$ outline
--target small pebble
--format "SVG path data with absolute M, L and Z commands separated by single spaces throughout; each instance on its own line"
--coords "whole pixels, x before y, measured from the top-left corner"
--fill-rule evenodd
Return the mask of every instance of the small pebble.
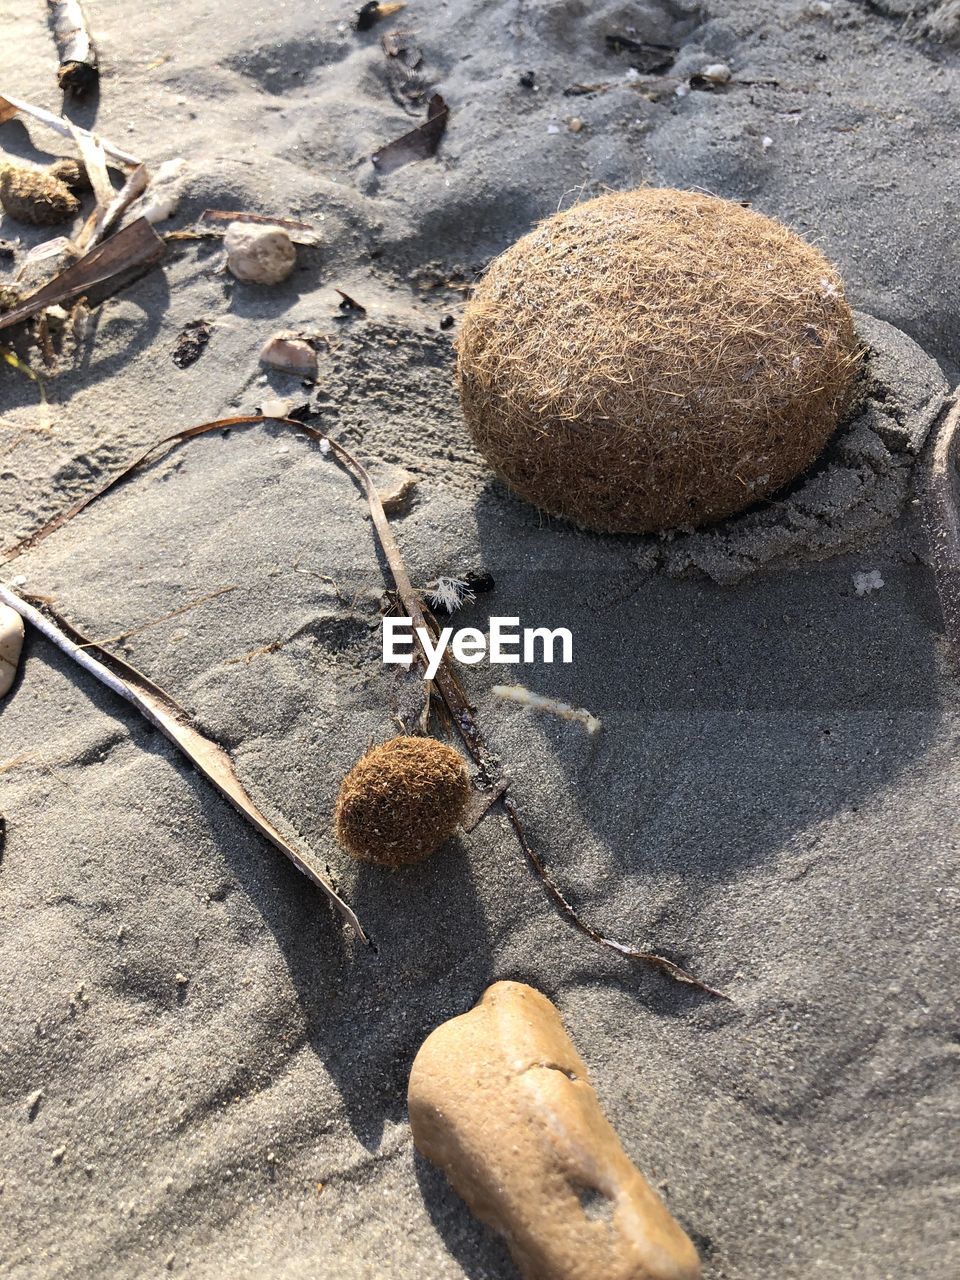
M 582 131 L 584 127 L 584 121 L 578 117 L 574 117 L 568 120 L 568 130 L 574 133 L 578 133 Z
M 852 578 L 857 596 L 864 596 L 880 589 L 885 585 L 882 577 L 879 571 L 875 569 L 869 571 L 853 573 Z
M 378 494 L 385 512 L 389 515 L 401 512 L 408 503 L 418 482 L 418 477 L 405 469 L 394 467 L 388 477 L 381 481 L 378 476 L 375 480 Z
M 233 222 L 228 226 L 224 239 L 228 269 L 239 280 L 266 285 L 282 282 L 290 275 L 296 262 L 296 249 L 285 230 L 277 226 Z

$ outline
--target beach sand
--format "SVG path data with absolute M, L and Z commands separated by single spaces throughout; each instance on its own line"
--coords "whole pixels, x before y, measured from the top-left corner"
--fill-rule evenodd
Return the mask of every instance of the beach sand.
M 463 680 L 508 775 L 533 842 L 581 914 L 609 934 L 658 949 L 732 997 L 719 1002 L 597 948 L 556 915 L 498 808 L 427 864 L 393 875 L 352 862 L 330 835 L 337 784 L 366 745 L 394 733 L 398 682 L 380 660 L 381 565 L 360 491 L 329 455 L 279 424 L 210 435 L 171 452 L 4 569 L 96 638 L 115 637 L 227 587 L 234 588 L 116 644 L 231 753 L 242 781 L 267 814 L 323 862 L 377 945 L 351 941 L 318 892 L 240 819 L 146 722 L 36 634 L 28 634 L 22 676 L 0 711 L 0 991 L 0 1274 L 7 1276 L 488 1280 L 515 1275 L 506 1251 L 414 1152 L 404 1109 L 409 1065 L 426 1034 L 503 977 L 532 983 L 556 1002 L 625 1147 L 699 1246 L 707 1280 L 945 1280 L 958 1274 L 957 758 L 960 716 L 916 495 L 918 452 L 960 370 L 960 61 L 956 4 L 858 3 L 581 3 L 423 4 L 358 34 L 349 7 L 175 0 L 159 7 L 89 0 L 104 67 L 100 100 L 73 115 L 156 165 L 180 154 L 190 167 L 175 229 L 212 207 L 304 218 L 323 235 L 286 284 L 269 290 L 231 280 L 216 241 L 172 241 L 163 264 L 102 303 L 88 341 L 68 349 L 41 410 L 35 385 L 6 367 L 0 377 L 0 542 L 7 546 L 97 486 L 150 442 L 180 428 L 284 399 L 386 474 L 399 465 L 420 479 L 395 531 L 415 585 L 484 568 L 496 585 L 459 616 L 471 626 L 494 614 L 573 630 L 573 665 L 466 668 Z M 763 512 L 673 540 L 602 538 L 545 518 L 495 484 L 465 433 L 452 381 L 456 321 L 475 273 L 538 218 L 584 196 L 643 183 L 703 188 L 784 219 L 841 265 L 870 355 L 859 407 L 816 473 Z M 379 42 L 399 27 L 423 53 L 415 75 L 450 104 L 450 125 L 436 157 L 378 177 L 368 157 L 425 115 L 401 105 L 418 87 Z M 53 49 L 40 5 L 3 4 L 0 90 L 58 110 Z M 645 99 L 606 35 L 680 46 L 674 76 L 723 59 L 735 74 L 727 90 Z M 322 338 L 317 391 L 257 364 L 263 340 L 284 327 Z M 602 717 L 600 736 L 491 697 L 504 674 Z M 70 148 L 39 124 L 0 127 L 4 154 L 41 161 Z M 183 370 L 171 360 L 179 333 L 202 318 L 213 333 L 200 360 Z M 3 219 L 0 236 L 32 246 L 45 236 Z M 340 312 L 338 286 L 366 306 L 365 317 Z M 573 83 L 614 86 L 588 96 L 563 96 Z

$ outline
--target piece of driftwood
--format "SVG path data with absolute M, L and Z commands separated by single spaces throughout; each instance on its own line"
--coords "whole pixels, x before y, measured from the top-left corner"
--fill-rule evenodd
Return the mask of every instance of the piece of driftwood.
M 20 114 L 37 120 L 64 137 L 75 138 L 74 130 L 78 127 L 42 108 L 7 94 L 2 94 L 0 98 L 0 125 Z M 139 158 L 101 137 L 100 141 L 105 153 L 122 165 L 134 168 L 142 163 Z
M 138 219 L 67 267 L 52 280 L 9 311 L 0 314 L 0 330 L 21 322 L 46 308 L 69 300 L 139 267 L 145 267 L 159 260 L 165 250 L 164 242 L 145 219 Z
M 52 611 L 43 612 L 1 584 L 0 599 L 96 679 L 133 706 L 151 723 L 160 730 L 246 820 L 251 826 L 294 863 L 297 868 L 322 890 L 345 921 L 363 942 L 368 940 L 355 914 L 337 893 L 310 856 L 297 852 L 255 804 L 241 783 L 226 751 L 194 728 L 182 708 L 159 687 L 117 656 L 99 648 L 94 642 L 85 639 L 61 618 L 48 616 Z M 101 658 L 94 657 L 90 649 L 98 649 Z
M 297 419 L 258 415 L 241 415 L 181 430 L 156 442 L 95 491 L 91 493 L 0 554 L 0 562 L 9 561 L 46 538 L 160 452 L 210 432 L 276 421 L 308 436 L 342 463 L 363 489 L 375 533 L 406 616 L 411 618 L 415 636 L 419 627 L 436 637 L 436 630 L 412 584 L 374 482 L 367 470 L 344 446 L 321 431 Z M 667 958 L 610 937 L 583 919 L 551 877 L 541 857 L 530 842 L 516 804 L 486 742 L 469 701 L 456 674 L 449 653 L 446 649 L 433 682 L 449 717 L 478 768 L 480 790 L 497 790 L 521 849 L 554 905 L 567 921 L 597 945 L 713 996 L 728 998 Z M 421 643 L 420 659 L 426 664 L 427 656 Z
M 63 92 L 79 99 L 97 88 L 99 78 L 99 61 L 97 49 L 90 34 L 85 16 L 78 0 L 48 0 L 49 15 L 59 58 L 58 83 Z

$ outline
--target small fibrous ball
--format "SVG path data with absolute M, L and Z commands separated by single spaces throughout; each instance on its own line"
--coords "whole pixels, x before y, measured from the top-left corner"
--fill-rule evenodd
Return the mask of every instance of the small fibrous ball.
M 277 226 L 233 222 L 228 227 L 224 237 L 228 268 L 237 279 L 258 284 L 269 285 L 281 282 L 289 276 L 296 262 L 296 249 L 285 229 Z
M 338 839 L 351 854 L 361 860 L 394 867 L 420 862 L 430 856 L 454 833 L 462 817 L 471 789 L 464 761 L 454 749 L 430 738 L 399 736 L 369 750 L 349 772 L 340 787 L 335 810 L 335 830 Z
M 839 274 L 820 252 L 778 222 L 728 200 L 669 189 L 644 189 L 602 196 L 547 219 L 493 262 L 466 308 L 458 340 L 458 379 L 467 425 L 487 461 L 520 495 L 552 514 L 604 532 L 645 532 L 704 524 L 739 511 L 788 484 L 813 462 L 850 407 L 859 350 Z
M 47 173 L 66 185 L 72 192 L 77 193 L 87 192 L 91 190 L 91 185 L 86 168 L 82 161 L 72 158 L 62 158 L 48 167 Z
M 5 212 L 18 221 L 37 226 L 48 226 L 60 223 L 74 216 L 80 207 L 77 199 L 64 183 L 47 173 L 22 167 L 6 165 L 0 168 L 0 202 Z

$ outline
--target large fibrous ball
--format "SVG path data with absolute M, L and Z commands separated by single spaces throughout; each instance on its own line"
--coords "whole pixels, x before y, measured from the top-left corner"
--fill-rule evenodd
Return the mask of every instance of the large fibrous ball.
M 430 738 L 399 736 L 369 750 L 348 773 L 340 787 L 335 810 L 335 829 L 338 840 L 358 859 L 392 867 L 419 862 L 433 854 L 457 829 L 472 789 L 463 759 L 454 749 Z
M 486 460 L 516 492 L 549 513 L 604 532 L 645 532 L 700 525 L 740 511 L 785 486 L 813 463 L 851 405 L 859 346 L 840 277 L 821 252 L 779 223 L 729 200 L 670 189 L 641 189 L 593 199 L 545 220 L 492 263 L 466 308 L 458 342 L 458 379 L 467 425 Z

